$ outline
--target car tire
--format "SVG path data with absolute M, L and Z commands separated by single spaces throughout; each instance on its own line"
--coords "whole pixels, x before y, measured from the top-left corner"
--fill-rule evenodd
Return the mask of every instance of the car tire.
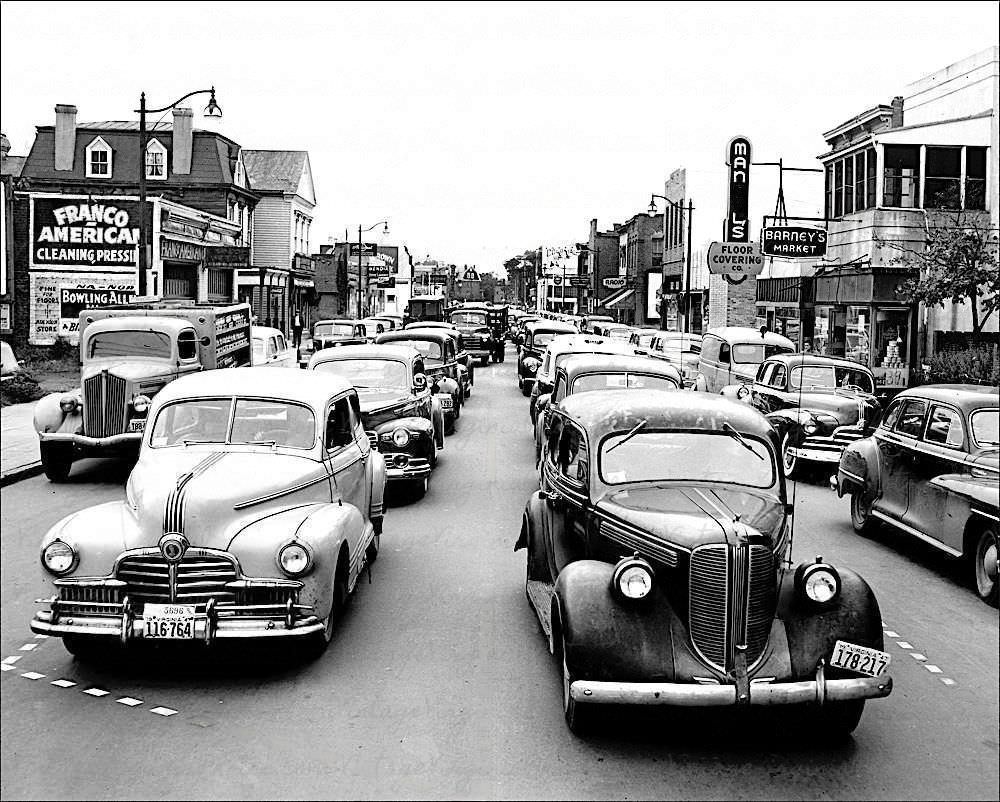
M 366 549 L 365 556 L 367 564 L 372 565 L 377 559 L 380 547 L 380 533 L 375 533 L 372 540 Z
M 975 545 L 971 552 L 973 588 L 980 599 L 993 606 L 998 606 L 998 534 L 995 526 L 990 525 L 984 528 L 973 541 Z
M 450 416 L 445 416 L 444 431 L 445 435 L 453 435 L 456 430 L 456 417 L 453 412 Z
M 40 444 L 40 454 L 43 471 L 48 479 L 54 483 L 62 483 L 68 479 L 73 462 L 72 448 L 60 443 L 44 443 Z
M 65 635 L 62 639 L 64 648 L 76 659 L 82 662 L 97 662 L 102 655 L 109 651 L 104 638 L 97 640 L 83 636 Z M 105 644 L 103 650 L 101 647 L 103 642 Z M 118 648 L 117 642 L 114 648 Z
M 531 389 L 532 389 L 530 385 L 522 382 L 520 386 L 521 392 L 524 397 L 529 397 L 531 394 Z
M 523 379 L 519 374 L 517 378 L 518 389 L 523 391 L 524 384 Z
M 559 638 L 557 642 L 558 646 L 556 655 L 562 678 L 563 704 L 564 718 L 568 727 L 573 734 L 579 736 L 585 736 L 592 731 L 595 711 L 592 705 L 575 701 L 570 694 L 570 686 L 577 678 L 570 669 L 566 658 L 565 637 L 560 626 Z
M 828 702 L 809 716 L 808 728 L 810 732 L 818 733 L 822 739 L 829 743 L 837 743 L 846 740 L 857 727 L 860 721 L 865 705 L 865 699 L 834 702 Z
M 851 500 L 850 505 L 852 526 L 856 534 L 866 536 L 873 533 L 876 525 L 875 521 L 872 515 L 872 510 L 874 499 L 870 501 L 865 500 L 863 491 L 856 489 L 851 492 Z
M 410 487 L 410 495 L 413 501 L 418 501 L 420 500 L 425 496 L 428 489 L 429 480 L 425 476 L 424 478 L 412 480 Z
M 790 441 L 791 437 L 789 433 L 786 432 L 781 441 L 781 451 L 782 469 L 786 479 L 794 481 L 800 477 L 801 473 L 801 467 L 799 458 L 790 454 L 791 445 Z

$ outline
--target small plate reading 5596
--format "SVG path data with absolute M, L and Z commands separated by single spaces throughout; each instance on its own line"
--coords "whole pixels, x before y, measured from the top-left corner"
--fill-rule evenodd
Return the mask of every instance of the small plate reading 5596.
M 145 637 L 153 639 L 193 639 L 195 635 L 195 606 L 191 605 L 161 604 L 145 603 L 143 615 L 145 631 Z
M 838 640 L 835 644 L 830 662 L 831 666 L 852 671 L 874 677 L 880 676 L 884 673 L 891 661 L 891 655 L 883 651 Z

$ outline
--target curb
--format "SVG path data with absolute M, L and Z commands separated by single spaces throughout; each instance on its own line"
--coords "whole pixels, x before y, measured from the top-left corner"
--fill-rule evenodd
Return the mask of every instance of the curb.
M 13 469 L 0 475 L 0 487 L 5 487 L 19 481 L 33 477 L 43 473 L 42 465 L 40 461 L 36 461 Z

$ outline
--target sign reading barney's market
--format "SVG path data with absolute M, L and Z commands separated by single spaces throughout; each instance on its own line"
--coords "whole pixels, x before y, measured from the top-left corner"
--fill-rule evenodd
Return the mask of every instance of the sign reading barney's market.
M 127 269 L 137 267 L 140 227 L 138 202 L 113 198 L 103 198 L 31 197 L 31 267 L 51 267 L 112 268 Z

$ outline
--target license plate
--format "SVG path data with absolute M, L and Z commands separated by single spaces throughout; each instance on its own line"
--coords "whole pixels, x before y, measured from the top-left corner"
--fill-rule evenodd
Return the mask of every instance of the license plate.
M 145 603 L 143 616 L 145 629 L 145 637 L 153 639 L 193 639 L 195 635 L 195 607 L 191 605 L 159 604 Z
M 143 432 L 144 430 L 145 418 L 137 418 L 130 421 L 129 420 L 128 429 L 129 432 Z
M 834 647 L 830 663 L 831 666 L 848 670 L 874 677 L 882 675 L 891 662 L 891 655 L 882 651 L 838 640 Z
M 443 410 L 451 410 L 453 407 L 453 399 L 449 396 L 442 396 L 440 399 L 441 406 Z

